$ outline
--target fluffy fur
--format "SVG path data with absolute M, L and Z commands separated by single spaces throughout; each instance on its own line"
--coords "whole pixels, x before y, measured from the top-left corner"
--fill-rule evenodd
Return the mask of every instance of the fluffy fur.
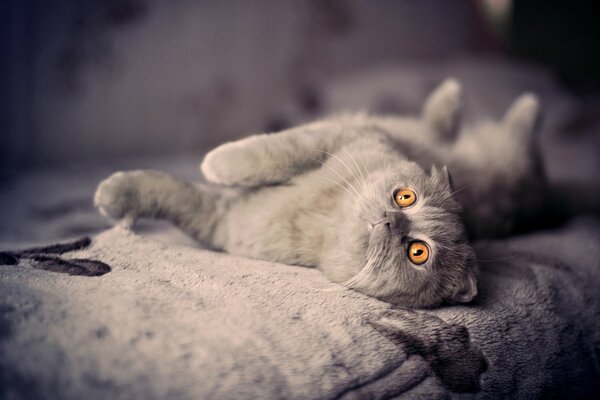
M 447 80 L 431 94 L 418 117 L 378 117 L 361 114 L 336 116 L 275 134 L 257 135 L 222 145 L 207 154 L 200 168 L 211 185 L 193 185 L 155 171 L 118 172 L 100 184 L 94 201 L 102 213 L 114 219 L 134 220 L 142 217 L 166 219 L 206 245 L 235 254 L 261 259 L 320 268 L 328 278 L 368 295 L 396 304 L 414 307 L 433 307 L 445 302 L 469 302 L 476 294 L 476 259 L 468 241 L 461 214 L 464 206 L 467 226 L 472 235 L 501 234 L 511 227 L 513 218 L 520 212 L 513 199 L 524 181 L 539 181 L 531 138 L 538 112 L 537 100 L 531 95 L 525 95 L 516 101 L 502 121 L 477 125 L 459 130 L 459 120 L 462 103 L 460 86 L 455 80 Z M 424 264 L 416 265 L 408 259 L 408 246 L 415 240 L 427 242 L 431 254 Z M 416 192 L 417 200 L 411 207 L 399 208 L 393 199 L 394 190 L 408 187 Z M 458 189 L 454 189 L 446 165 L 451 168 Z M 473 185 L 473 190 L 464 190 L 467 185 Z

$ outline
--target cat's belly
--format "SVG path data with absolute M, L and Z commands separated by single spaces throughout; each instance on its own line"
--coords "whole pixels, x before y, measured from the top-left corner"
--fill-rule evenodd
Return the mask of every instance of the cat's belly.
M 307 191 L 303 185 L 293 185 L 264 188 L 250 194 L 244 199 L 240 199 L 232 208 L 228 214 L 225 223 L 227 238 L 223 249 L 228 252 L 248 257 L 304 266 L 319 266 L 322 255 L 331 243 L 332 219 L 335 213 L 335 197 L 324 191 Z

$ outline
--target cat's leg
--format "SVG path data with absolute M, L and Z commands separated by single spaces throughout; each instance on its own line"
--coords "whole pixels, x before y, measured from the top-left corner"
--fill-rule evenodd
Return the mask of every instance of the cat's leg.
M 491 237 L 504 235 L 512 232 L 537 217 L 541 211 L 541 197 L 544 196 L 545 181 L 537 144 L 535 139 L 539 118 L 539 102 L 536 96 L 529 94 L 524 94 L 514 101 L 501 121 L 495 122 L 488 121 L 465 128 L 451 152 L 448 164 L 455 186 L 455 195 L 463 205 L 465 222 L 472 237 Z
M 113 219 L 124 221 L 130 224 L 140 218 L 164 219 L 170 222 L 194 238 L 204 243 L 219 248 L 219 239 L 216 231 L 220 220 L 227 208 L 227 198 L 220 189 L 196 186 L 190 183 L 182 181 L 163 173 L 155 171 L 139 170 L 115 173 L 99 184 L 93 201 L 102 214 Z
M 438 139 L 447 142 L 454 140 L 456 136 L 460 120 L 463 103 L 462 87 L 458 81 L 454 79 L 446 79 L 429 95 L 424 104 L 422 112 L 422 118 L 424 122 L 428 124 Z
M 459 128 L 463 105 L 462 87 L 458 81 L 453 79 L 447 79 L 435 88 L 423 104 L 421 114 L 415 117 L 405 116 L 387 116 L 380 118 L 375 118 L 371 120 L 374 124 L 398 139 L 398 144 L 403 147 L 405 152 L 412 157 L 418 159 L 422 158 L 423 152 L 437 154 L 433 157 L 443 157 L 455 142 Z M 431 160 L 420 160 L 430 164 Z
M 208 181 L 223 185 L 236 185 L 248 187 L 281 183 L 304 171 L 315 168 L 342 144 L 351 139 L 344 128 L 344 124 L 359 120 L 361 115 L 341 117 L 329 120 L 321 121 L 291 129 L 275 134 L 262 134 L 253 136 L 233 142 L 225 143 L 208 153 L 201 164 L 200 169 Z

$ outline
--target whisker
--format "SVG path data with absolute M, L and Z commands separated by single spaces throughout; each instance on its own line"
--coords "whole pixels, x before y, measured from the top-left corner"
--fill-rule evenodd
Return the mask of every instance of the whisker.
M 365 165 L 364 159 L 358 158 L 358 160 L 362 166 L 364 171 L 367 172 L 368 172 L 369 168 L 368 168 L 366 163 Z
M 482 182 L 484 180 L 482 179 L 477 181 L 476 181 L 466 185 L 450 193 L 445 199 L 449 199 L 451 198 L 458 193 L 462 191 L 470 188 Z
M 316 175 L 319 178 L 325 179 L 337 185 L 342 189 L 344 190 L 352 197 L 356 200 L 358 201 L 362 201 L 362 199 L 352 192 L 345 186 L 338 182 L 332 179 L 325 176 Z
M 379 257 L 374 258 L 376 259 L 370 258 L 368 259 L 366 265 L 353 277 L 346 281 L 340 284 L 351 289 L 354 289 L 362 285 L 364 280 L 366 281 L 369 273 L 372 271 L 374 265 L 379 261 Z
M 350 159 L 354 164 L 356 166 L 359 176 L 362 181 L 363 188 L 364 190 L 367 186 L 367 183 L 364 175 L 355 159 L 349 151 L 344 147 L 343 149 Z
M 352 197 L 356 200 L 364 203 L 364 201 L 358 196 L 353 192 L 350 191 L 347 187 L 336 181 L 326 176 L 320 175 L 316 175 L 314 176 L 321 179 L 325 179 L 332 183 L 333 183 L 340 187 L 335 189 L 342 189 Z M 294 169 L 287 167 L 281 167 L 284 169 L 288 169 L 293 171 Z M 312 160 L 319 162 L 322 166 L 323 164 L 317 160 Z
M 324 150 L 318 150 L 321 151 L 323 153 L 328 155 L 338 161 L 349 171 L 351 175 L 355 175 L 355 173 L 342 159 L 335 155 L 331 153 Z M 357 191 L 352 185 L 351 183 L 347 181 L 348 185 L 352 187 L 354 189 L 353 190 Z
M 451 197 L 452 196 L 464 190 L 474 186 L 482 182 L 484 180 L 479 180 L 474 182 L 473 182 L 470 184 L 468 184 L 451 193 Z
M 340 158 L 333 154 L 327 151 L 320 149 L 317 150 L 335 159 L 341 163 L 349 172 L 353 174 L 355 172 L 349 168 L 347 164 L 343 162 Z
M 311 159 L 319 163 L 323 166 L 330 170 L 332 172 L 339 176 L 348 186 L 351 189 L 355 192 L 358 197 L 360 197 L 360 194 L 351 184 L 345 177 L 326 164 L 316 159 L 315 159 L 308 157 Z

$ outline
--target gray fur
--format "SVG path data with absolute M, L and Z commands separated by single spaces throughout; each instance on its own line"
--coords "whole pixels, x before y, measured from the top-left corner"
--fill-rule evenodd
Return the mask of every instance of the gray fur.
M 530 223 L 538 218 L 543 209 L 546 186 L 540 156 L 535 141 L 535 134 L 539 119 L 539 102 L 533 94 L 524 94 L 514 101 L 502 119 L 498 122 L 484 121 L 464 128 L 448 155 L 446 162 L 450 167 L 457 189 L 456 197 L 464 207 L 464 219 L 471 236 L 478 238 L 503 236 L 515 231 L 522 224 Z
M 471 128 L 461 131 L 453 143 L 461 104 L 460 87 L 456 81 L 446 81 L 425 102 L 422 118 L 375 117 L 364 114 L 341 115 L 272 135 L 257 135 L 220 146 L 207 154 L 201 166 L 202 174 L 214 185 L 194 186 L 157 172 L 139 171 L 117 173 L 101 183 L 94 201 L 103 214 L 115 219 L 133 220 L 143 217 L 167 219 L 203 243 L 228 252 L 259 259 L 320 268 L 329 279 L 366 294 L 396 304 L 417 307 L 433 307 L 445 302 L 469 302 L 476 294 L 476 259 L 467 239 L 460 212 L 462 207 L 454 197 L 452 184 L 446 164 L 454 171 L 452 179 L 462 185 L 486 165 L 492 168 L 482 175 L 487 181 L 483 187 L 492 190 L 499 182 L 509 186 L 521 181 L 504 177 L 506 171 L 520 176 L 529 174 L 528 151 L 512 154 L 520 168 L 507 171 L 503 162 L 487 163 L 476 155 L 488 141 L 510 142 L 511 149 L 527 140 L 534 124 L 537 102 L 528 97 L 519 101 L 509 112 L 504 122 L 480 130 Z M 423 265 L 415 265 L 409 261 L 406 248 L 413 239 L 427 242 L 431 255 Z M 417 194 L 416 204 L 401 210 L 393 201 L 393 191 L 399 188 L 412 188 Z M 475 215 L 482 214 L 479 202 L 466 196 L 465 207 L 473 209 Z M 469 231 L 476 231 L 487 222 L 474 218 Z M 493 193 L 485 193 L 492 203 L 495 210 Z

